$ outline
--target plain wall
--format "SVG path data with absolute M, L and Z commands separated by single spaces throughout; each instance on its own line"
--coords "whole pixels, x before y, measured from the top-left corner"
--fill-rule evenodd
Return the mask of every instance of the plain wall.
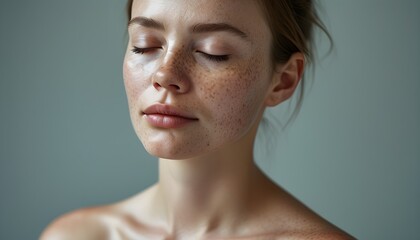
M 83 0 L 75 1 L 40 0 L 36 1 L 23 0 L 19 1 L 1 1 L 0 6 L 0 239 L 36 239 L 47 224 L 61 214 L 82 207 L 111 203 L 135 194 L 153 183 L 157 180 L 157 161 L 146 153 L 135 135 L 130 122 L 122 78 L 122 62 L 126 45 L 124 1 Z M 420 239 L 420 63 L 420 1 L 412 0 L 323 0 L 322 16 L 334 39 L 335 47 L 333 53 L 317 64 L 312 88 L 307 92 L 302 109 L 297 119 L 283 131 L 279 131 L 274 142 L 269 131 L 263 131 L 256 150 L 258 163 L 277 182 L 327 219 L 360 239 Z M 321 53 L 329 47 L 324 38 L 319 38 Z M 283 114 L 285 106 L 271 112 Z

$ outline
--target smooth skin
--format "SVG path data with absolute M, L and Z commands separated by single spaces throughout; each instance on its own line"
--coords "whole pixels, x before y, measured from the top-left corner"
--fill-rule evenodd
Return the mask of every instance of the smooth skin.
M 304 71 L 305 59 L 302 53 L 294 53 L 287 63 L 273 65 L 270 56 L 271 34 L 257 3 L 251 0 L 171 0 L 135 0 L 133 4 L 133 20 L 128 28 L 130 37 L 124 63 L 124 79 L 132 123 L 137 135 L 149 153 L 159 158 L 159 181 L 144 191 L 128 199 L 114 204 L 78 210 L 64 215 L 53 222 L 42 234 L 41 240 L 94 239 L 109 240 L 137 239 L 347 239 L 353 238 L 317 215 L 268 178 L 256 165 L 253 158 L 253 147 L 256 133 L 266 107 L 275 106 L 290 98 L 294 92 Z M 175 128 L 159 128 L 147 121 L 147 115 L 143 114 L 146 108 L 157 103 L 175 107 L 197 120 Z

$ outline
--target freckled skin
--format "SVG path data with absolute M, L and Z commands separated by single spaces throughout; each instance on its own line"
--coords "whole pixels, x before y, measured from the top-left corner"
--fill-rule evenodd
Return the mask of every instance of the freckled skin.
M 159 158 L 159 182 L 138 194 L 115 204 L 74 211 L 56 220 L 44 233 L 40 240 L 73 239 L 85 240 L 162 239 L 232 239 L 261 240 L 284 239 L 353 239 L 310 210 L 272 181 L 255 165 L 253 158 L 253 146 L 255 135 L 265 107 L 278 104 L 290 97 L 299 81 L 301 70 L 298 63 L 304 60 L 299 53 L 284 66 L 289 66 L 274 72 L 270 60 L 270 47 L 271 35 L 255 0 L 134 0 L 132 15 L 152 18 L 162 23 L 165 29 L 159 30 L 137 26 L 128 28 L 130 37 L 123 68 L 124 79 L 132 124 L 136 133 L 148 152 Z M 167 129 L 152 127 L 141 113 L 148 107 L 157 103 L 169 104 L 199 119 L 179 128 Z M 244 32 L 249 38 L 243 39 L 230 33 L 191 33 L 191 27 L 199 23 L 218 23 L 228 23 Z M 275 91 L 285 76 L 295 87 L 282 87 L 280 92 Z M 229 55 L 228 60 L 214 61 L 206 55 Z M 135 47 L 145 50 L 142 54 L 131 51 Z
M 236 141 L 245 136 L 252 126 L 258 125 L 258 117 L 262 114 L 264 98 L 270 84 L 270 64 L 268 52 L 269 43 L 261 46 L 255 44 L 260 41 L 258 32 L 250 32 L 252 43 L 248 43 L 237 51 L 248 51 L 245 55 L 233 54 L 230 61 L 218 63 L 205 62 L 192 46 L 197 39 L 189 36 L 178 36 L 174 30 L 179 30 L 181 26 L 191 25 L 188 18 L 179 17 L 179 22 L 172 28 L 168 27 L 168 31 L 163 36 L 167 39 L 165 47 L 151 59 L 132 53 L 129 45 L 124 64 L 124 76 L 132 122 L 136 132 L 148 152 L 155 156 L 173 159 L 184 159 L 214 151 L 221 147 Z M 180 129 L 162 130 L 152 128 L 139 116 L 139 112 L 154 103 L 158 102 L 174 105 L 194 114 L 200 121 Z M 189 86 L 189 90 L 181 94 L 162 89 L 157 89 L 152 85 L 158 74 L 163 74 L 176 84 Z M 255 29 L 264 32 L 263 36 L 269 36 L 267 26 Z M 252 19 L 247 22 L 242 19 L 240 25 L 255 24 Z M 132 31 L 131 42 L 135 45 L 135 37 L 136 31 Z M 135 13 L 139 15 L 147 15 L 147 6 L 145 13 Z M 219 18 L 227 18 L 224 12 Z M 265 39 L 266 43 L 270 39 Z

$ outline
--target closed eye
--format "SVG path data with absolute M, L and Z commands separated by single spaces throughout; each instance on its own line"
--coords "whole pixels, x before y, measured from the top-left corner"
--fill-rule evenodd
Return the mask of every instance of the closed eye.
M 161 49 L 161 47 L 154 47 L 142 48 L 136 47 L 134 46 L 131 51 L 136 54 L 141 54 L 141 55 L 149 53 L 153 53 L 155 51 L 159 49 Z
M 198 53 L 200 53 L 206 58 L 211 61 L 219 62 L 228 61 L 229 59 L 229 55 L 214 55 L 198 51 L 200 52 Z

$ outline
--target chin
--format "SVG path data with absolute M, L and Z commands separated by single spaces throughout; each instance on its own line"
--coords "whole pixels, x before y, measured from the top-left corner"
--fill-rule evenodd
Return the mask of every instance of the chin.
M 190 159 L 204 154 L 210 150 L 210 142 L 206 134 L 199 131 L 194 131 L 187 129 L 182 131 L 178 130 L 157 130 L 144 127 L 136 130 L 137 135 L 143 146 L 148 153 L 153 156 L 159 158 L 171 159 L 175 160 Z
M 163 142 L 155 142 L 151 143 L 151 142 L 142 141 L 144 147 L 147 152 L 151 155 L 155 157 L 160 158 L 174 160 L 181 160 L 190 159 L 200 155 L 203 153 L 203 147 L 195 146 L 188 146 L 188 144 L 179 144 L 168 143 L 167 141 Z M 196 151 L 199 150 L 201 151 Z

